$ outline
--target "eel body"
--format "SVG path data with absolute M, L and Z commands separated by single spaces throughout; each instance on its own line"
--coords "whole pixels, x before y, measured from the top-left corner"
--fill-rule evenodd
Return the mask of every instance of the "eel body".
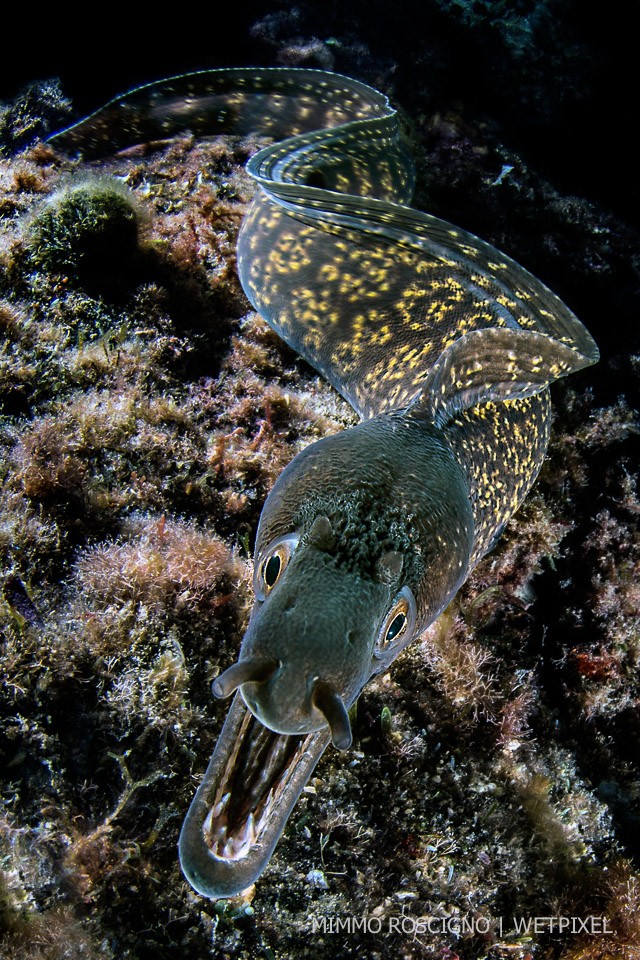
M 213 682 L 216 696 L 236 695 L 213 756 L 185 820 L 178 846 L 183 872 L 196 890 L 211 898 L 235 895 L 254 882 L 264 869 L 300 793 L 329 742 L 344 750 L 351 742 L 348 710 L 372 675 L 386 669 L 403 648 L 441 613 L 481 557 L 490 549 L 532 485 L 547 450 L 550 419 L 549 383 L 598 360 L 597 347 L 575 315 L 540 281 L 496 249 L 455 226 L 409 207 L 415 175 L 395 114 L 384 95 L 355 80 L 327 72 L 298 69 L 227 69 L 187 75 L 136 89 L 52 138 L 53 146 L 90 157 L 190 129 L 194 134 L 259 132 L 275 141 L 250 159 L 248 169 L 258 186 L 237 241 L 239 274 L 249 300 L 270 325 L 347 399 L 362 418 L 358 425 L 307 447 L 282 473 L 263 507 L 255 549 L 255 604 L 237 662 Z

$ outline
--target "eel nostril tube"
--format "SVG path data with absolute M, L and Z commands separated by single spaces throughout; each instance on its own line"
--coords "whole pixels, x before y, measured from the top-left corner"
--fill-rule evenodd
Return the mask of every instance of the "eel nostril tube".
M 334 747 L 339 750 L 347 750 L 352 744 L 352 734 L 347 710 L 342 699 L 329 682 L 322 680 L 317 680 L 313 686 L 312 700 L 313 704 L 324 716 L 329 726 Z
M 227 698 L 242 685 L 249 682 L 262 683 L 269 679 L 278 667 L 278 663 L 275 659 L 267 657 L 249 657 L 232 665 L 212 682 L 212 694 L 218 698 Z

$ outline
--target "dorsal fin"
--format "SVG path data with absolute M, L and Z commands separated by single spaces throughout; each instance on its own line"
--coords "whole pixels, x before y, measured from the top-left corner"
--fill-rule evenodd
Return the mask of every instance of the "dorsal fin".
M 550 383 L 594 362 L 593 355 L 585 356 L 574 349 L 543 334 L 520 330 L 516 331 L 499 328 L 488 328 L 470 332 L 459 339 L 444 351 L 429 373 L 420 397 L 413 406 L 413 411 L 429 417 L 440 428 L 461 412 L 483 402 L 521 399 L 539 393 Z

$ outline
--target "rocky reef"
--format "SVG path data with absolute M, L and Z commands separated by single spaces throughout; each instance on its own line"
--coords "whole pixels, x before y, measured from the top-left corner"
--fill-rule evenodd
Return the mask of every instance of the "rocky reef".
M 193 893 L 179 871 L 176 844 L 181 823 L 227 710 L 210 696 L 211 679 L 235 659 L 251 602 L 251 548 L 263 499 L 284 465 L 306 444 L 356 421 L 350 408 L 251 312 L 234 273 L 235 237 L 253 188 L 243 164 L 262 143 L 256 138 L 173 139 L 90 164 L 61 158 L 40 138 L 68 120 L 70 104 L 55 82 L 32 85 L 0 110 L 0 446 L 1 669 L 0 954 L 4 960 L 195 958 L 401 957 L 446 960 L 633 960 L 640 956 L 640 697 L 638 433 L 640 254 L 636 183 L 623 206 L 621 183 L 602 183 L 542 150 L 516 109 L 526 103 L 533 128 L 560 130 L 576 115 L 576 137 L 586 136 L 580 119 L 599 99 L 595 69 L 608 55 L 607 36 L 579 33 L 573 4 L 427 3 L 429 35 L 405 41 L 414 83 L 391 28 L 386 49 L 362 14 L 330 11 L 321 27 L 315 6 L 264 5 L 250 32 L 265 62 L 319 66 L 352 74 L 389 92 L 403 112 L 420 173 L 416 205 L 476 232 L 518 259 L 567 300 L 603 348 L 601 363 L 553 389 L 555 420 L 549 456 L 534 492 L 440 620 L 362 695 L 354 719 L 354 748 L 345 756 L 329 750 L 314 774 L 262 879 L 236 901 L 207 902 Z M 474 63 L 496 64 L 483 89 L 500 90 L 490 108 L 443 79 L 460 42 Z

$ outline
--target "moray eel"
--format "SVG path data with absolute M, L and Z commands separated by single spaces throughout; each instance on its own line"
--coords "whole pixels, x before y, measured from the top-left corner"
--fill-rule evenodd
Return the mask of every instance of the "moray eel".
M 232 896 L 252 884 L 264 869 L 300 793 L 329 742 L 342 751 L 352 743 L 348 711 L 370 678 L 388 667 L 406 645 L 439 616 L 481 557 L 490 549 L 532 485 L 547 450 L 550 420 L 549 383 L 598 360 L 597 346 L 571 311 L 542 283 L 502 253 L 456 226 L 409 207 L 415 174 L 395 113 L 384 95 L 353 79 L 320 71 L 275 68 L 218 70 L 182 76 L 134 90 L 52 138 L 53 146 L 90 157 L 190 129 L 194 134 L 259 132 L 275 142 L 252 157 L 247 168 L 258 186 L 238 239 L 238 270 L 248 299 L 274 330 L 333 385 L 362 417 L 360 424 L 309 446 L 285 469 L 265 502 L 257 533 L 254 574 L 255 604 L 237 661 L 213 682 L 216 697 L 235 696 L 214 754 L 182 827 L 178 851 L 184 875 L 198 892 L 212 898 Z

